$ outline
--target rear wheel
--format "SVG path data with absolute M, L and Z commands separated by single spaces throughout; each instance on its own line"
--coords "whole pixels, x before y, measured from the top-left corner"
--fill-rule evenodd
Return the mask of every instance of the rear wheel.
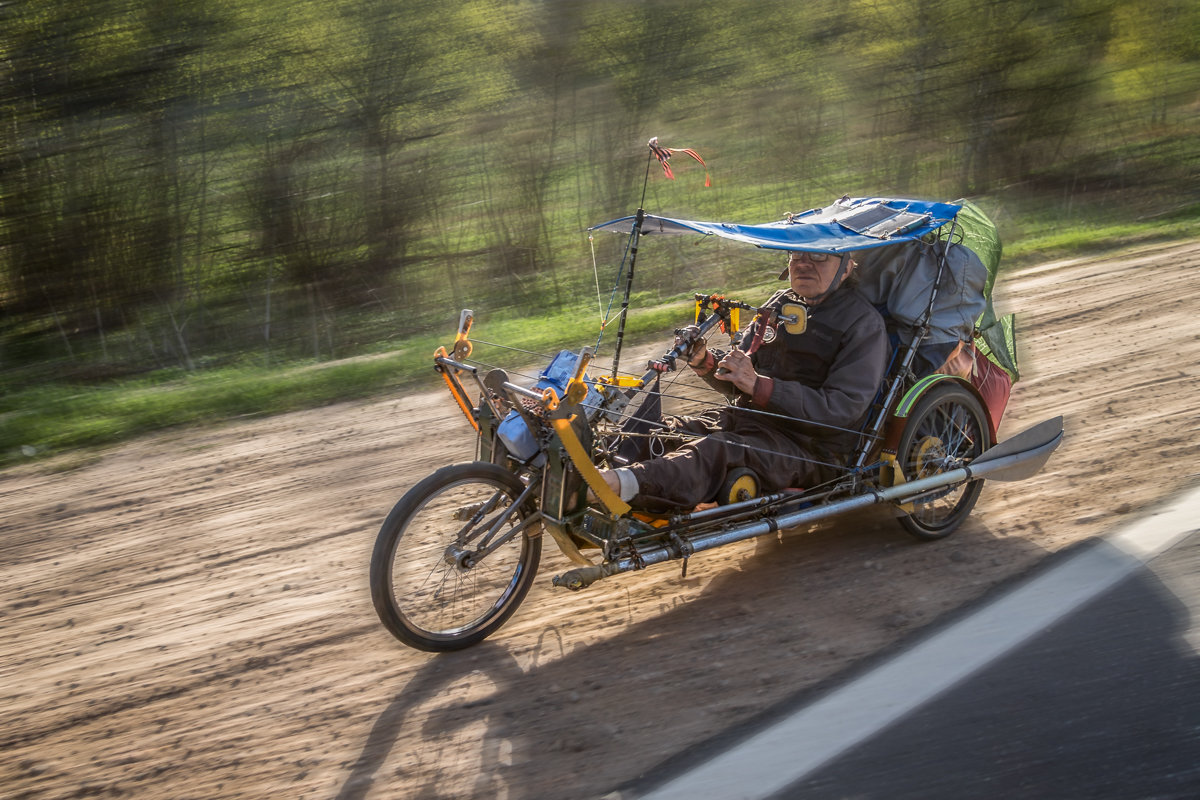
M 900 440 L 897 457 L 906 479 L 912 481 L 962 467 L 981 454 L 990 446 L 987 417 L 977 397 L 965 387 L 947 382 L 934 387 L 918 401 L 908 420 Z M 918 539 L 940 539 L 952 533 L 970 513 L 982 489 L 983 481 L 979 479 L 936 490 L 913 501 L 913 511 L 898 519 L 902 526 Z
M 457 650 L 478 643 L 500 627 L 519 606 L 534 579 L 542 547 L 537 528 L 516 529 L 533 511 L 532 506 L 516 507 L 515 502 L 526 486 L 514 474 L 492 463 L 474 462 L 441 468 L 415 486 L 398 502 L 380 529 L 371 562 L 370 579 L 373 603 L 384 626 L 400 640 L 416 648 L 429 651 Z

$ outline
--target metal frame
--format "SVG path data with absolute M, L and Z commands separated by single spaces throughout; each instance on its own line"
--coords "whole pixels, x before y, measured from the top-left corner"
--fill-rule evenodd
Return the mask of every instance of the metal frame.
M 916 380 L 911 368 L 917 352 L 928 334 L 939 287 L 947 267 L 949 245 L 939 255 L 937 272 L 926 308 L 915 325 L 911 342 L 900 345 L 875 407 L 843 479 L 814 492 L 785 491 L 709 509 L 656 518 L 638 517 L 603 484 L 594 462 L 600 456 L 582 400 L 588 391 L 583 379 L 591 353 L 585 348 L 576 373 L 561 396 L 552 389 L 537 391 L 513 383 L 503 371 L 494 370 L 481 380 L 475 368 L 447 355 L 443 348 L 435 355 L 435 364 L 477 432 L 479 460 L 495 460 L 498 452 L 496 430 L 508 407 L 518 410 L 539 440 L 539 453 L 527 461 L 511 463 L 528 487 L 522 497 L 539 497 L 538 509 L 531 519 L 541 523 L 577 568 L 555 578 L 554 584 L 577 590 L 607 576 L 674 559 L 686 560 L 692 553 L 827 518 L 876 503 L 906 504 L 938 490 L 971 480 L 1037 470 L 1062 439 L 1061 417 L 1036 428 L 997 458 L 978 458 L 971 464 L 920 480 L 906 481 L 898 467 L 885 479 L 889 456 L 893 462 L 907 413 L 922 395 L 942 381 L 955 381 L 979 395 L 969 382 L 949 375 Z M 683 341 L 649 364 L 640 379 L 620 381 L 617 370 L 639 239 L 645 214 L 639 209 L 630 232 L 630 261 L 612 376 L 594 381 L 603 396 L 602 407 L 625 404 L 661 373 L 674 370 L 689 346 Z M 702 337 L 734 311 L 755 307 L 722 298 L 696 296 L 710 302 L 713 313 L 697 320 Z M 467 408 L 461 374 L 469 374 L 480 389 L 480 404 Z M 464 311 L 454 355 L 471 352 L 466 336 L 471 312 Z M 604 561 L 598 564 L 582 553 L 588 547 L 598 548 Z M 534 401 L 542 409 L 541 414 L 528 410 L 522 400 Z M 954 219 L 946 242 L 952 242 L 958 224 Z M 993 442 L 996 429 L 984 406 Z M 589 488 L 596 499 L 588 503 L 584 497 Z

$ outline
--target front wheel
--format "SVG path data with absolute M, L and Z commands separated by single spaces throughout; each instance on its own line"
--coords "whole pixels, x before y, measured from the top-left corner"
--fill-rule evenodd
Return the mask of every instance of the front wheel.
M 443 467 L 414 486 L 393 508 L 378 534 L 369 570 L 373 603 L 382 622 L 393 635 L 412 647 L 428 651 L 458 650 L 480 642 L 500 627 L 519 606 L 535 577 L 542 547 L 537 523 L 522 525 L 533 512 L 532 503 L 516 504 L 526 487 L 516 475 L 494 464 L 475 462 Z
M 906 479 L 912 481 L 964 466 L 990 447 L 987 417 L 977 397 L 963 386 L 946 382 L 933 388 L 919 400 L 909 417 L 900 440 L 897 457 Z M 970 513 L 983 487 L 982 478 L 937 490 L 913 501 L 913 511 L 899 518 L 900 524 L 916 538 L 929 540 L 944 538 L 952 533 Z

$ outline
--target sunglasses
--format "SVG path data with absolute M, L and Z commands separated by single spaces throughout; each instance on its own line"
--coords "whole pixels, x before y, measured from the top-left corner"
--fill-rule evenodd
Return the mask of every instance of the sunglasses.
M 789 254 L 789 262 L 795 260 L 806 260 L 814 264 L 826 262 L 833 254 L 825 252 L 815 252 L 791 251 Z

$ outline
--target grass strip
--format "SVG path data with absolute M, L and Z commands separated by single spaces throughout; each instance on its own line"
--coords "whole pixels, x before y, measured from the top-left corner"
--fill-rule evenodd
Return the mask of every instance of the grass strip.
M 55 384 L 6 391 L 0 402 L 0 467 L 75 449 L 113 444 L 139 435 L 176 426 L 208 424 L 252 416 L 264 416 L 397 392 L 430 389 L 439 385 L 431 357 L 438 344 L 451 345 L 457 318 L 447 320 L 445 336 L 411 341 L 396 351 L 333 362 L 264 369 L 242 367 L 152 376 L 95 386 Z M 474 356 L 498 367 L 513 368 L 539 361 L 540 355 L 595 344 L 595 337 L 579 342 L 581 330 L 577 320 L 554 316 L 538 320 L 498 320 L 493 324 L 477 323 L 475 331 L 481 339 L 505 343 L 507 349 L 478 345 Z M 626 331 L 629 345 L 677 327 L 688 312 L 682 301 L 630 315 Z M 615 339 L 615 327 L 611 327 L 605 338 L 607 348 Z

